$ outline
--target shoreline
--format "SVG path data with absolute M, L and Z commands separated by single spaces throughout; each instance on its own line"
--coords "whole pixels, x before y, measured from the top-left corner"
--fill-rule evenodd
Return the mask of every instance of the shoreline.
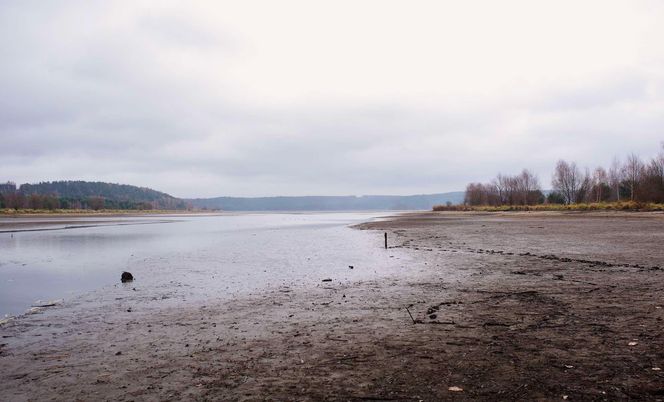
M 133 211 L 124 213 L 115 211 L 89 212 L 79 211 L 81 212 L 62 213 L 58 212 L 48 213 L 30 213 L 0 214 L 0 233 L 8 233 L 85 228 L 104 226 L 162 223 L 174 222 L 176 220 L 154 220 L 154 218 L 177 218 L 201 216 L 213 216 L 222 215 L 222 213 L 201 213 L 181 211 L 170 211 L 140 212 Z
M 7 400 L 42 399 L 200 399 L 255 400 L 264 398 L 314 400 L 417 400 L 574 399 L 661 399 L 664 392 L 664 339 L 661 328 L 664 315 L 660 297 L 664 289 L 664 252 L 659 245 L 664 237 L 661 215 L 610 214 L 482 214 L 425 212 L 406 214 L 356 225 L 357 229 L 389 232 L 388 252 L 404 252 L 413 257 L 400 273 L 387 278 L 342 284 L 334 281 L 305 289 L 277 287 L 229 301 L 184 306 L 136 301 L 130 287 L 116 287 L 108 296 L 109 304 L 82 304 L 54 309 L 0 326 L 0 375 Z
M 45 210 L 16 210 L 2 209 L 0 212 L 0 218 L 22 218 L 45 217 L 101 217 L 122 217 L 143 216 L 166 215 L 213 215 L 224 212 L 220 211 L 213 212 L 209 211 L 162 210 L 101 210 L 97 211 L 91 210 L 55 210 L 51 211 Z
M 74 213 L 30 214 L 0 215 L 0 234 L 53 230 L 73 229 L 106 226 L 163 223 L 175 222 L 178 218 L 214 216 L 230 216 L 259 214 L 303 214 L 314 213 L 318 214 L 351 213 L 363 213 L 375 211 L 317 211 L 313 212 L 299 211 L 250 211 L 186 212 L 174 213 L 170 211 L 149 213 L 126 213 L 104 212 L 90 214 L 86 213 Z M 175 220 L 168 220 L 140 219 L 143 218 L 175 218 Z M 404 211 L 389 211 L 389 213 L 398 214 Z

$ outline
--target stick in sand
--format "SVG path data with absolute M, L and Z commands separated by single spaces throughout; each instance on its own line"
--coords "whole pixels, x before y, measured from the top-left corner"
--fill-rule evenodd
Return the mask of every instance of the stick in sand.
M 413 324 L 416 324 L 416 320 L 413 317 L 407 306 L 406 309 L 410 317 L 413 322 Z

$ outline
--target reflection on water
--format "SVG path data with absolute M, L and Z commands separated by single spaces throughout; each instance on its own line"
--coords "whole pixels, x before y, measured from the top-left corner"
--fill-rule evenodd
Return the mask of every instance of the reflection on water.
M 240 293 L 270 286 L 306 286 L 319 284 L 322 278 L 332 278 L 336 281 L 351 281 L 388 274 L 399 268 L 393 250 L 387 251 L 382 248 L 382 234 L 350 229 L 347 225 L 361 222 L 381 215 L 364 213 L 320 213 L 316 214 L 260 214 L 175 217 L 168 223 L 144 225 L 103 226 L 61 230 L 0 233 L 0 315 L 22 313 L 37 300 L 70 299 L 83 293 L 118 283 L 122 270 L 131 271 L 137 279 L 132 286 L 163 289 L 176 286 L 185 290 L 181 297 L 188 299 L 230 298 Z M 164 221 L 164 217 L 148 218 L 140 220 Z M 77 218 L 75 224 L 86 224 L 86 218 Z

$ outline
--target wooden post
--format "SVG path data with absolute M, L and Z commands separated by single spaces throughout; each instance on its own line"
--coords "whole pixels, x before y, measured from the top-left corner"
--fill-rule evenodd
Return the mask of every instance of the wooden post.
M 384 235 L 385 249 L 389 248 L 388 247 L 387 231 L 386 233 L 385 231 Z

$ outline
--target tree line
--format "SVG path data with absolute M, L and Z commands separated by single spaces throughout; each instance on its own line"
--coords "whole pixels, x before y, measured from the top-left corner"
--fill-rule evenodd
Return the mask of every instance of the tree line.
M 552 190 L 545 195 L 536 175 L 525 169 L 519 174 L 513 176 L 500 174 L 488 183 L 471 183 L 466 186 L 464 201 L 467 206 L 534 205 L 546 203 L 555 204 L 594 203 L 628 201 L 644 203 L 664 203 L 664 142 L 658 156 L 646 161 L 634 154 L 630 154 L 623 163 L 615 157 L 609 169 L 600 166 L 591 171 L 587 168 L 582 171 L 575 162 L 560 160 L 556 163 L 552 178 Z
M 35 184 L 24 184 L 18 187 L 12 181 L 0 185 L 0 208 L 19 209 L 44 209 L 48 210 L 63 209 L 74 209 L 95 210 L 108 209 L 131 210 L 144 210 L 163 209 L 168 210 L 187 209 L 191 207 L 185 201 L 157 191 L 145 188 L 133 186 L 99 182 L 69 181 L 60 181 L 58 182 L 46 182 Z

